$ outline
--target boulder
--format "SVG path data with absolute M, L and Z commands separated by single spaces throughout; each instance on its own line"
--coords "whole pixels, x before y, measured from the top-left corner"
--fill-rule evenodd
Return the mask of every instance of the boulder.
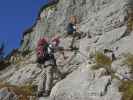
M 89 69 L 90 68 L 83 66 L 85 67 L 80 68 L 69 75 L 63 80 L 56 84 L 54 88 L 53 88 L 50 96 L 50 100 L 121 100 L 120 98 L 121 96 L 118 90 L 118 86 L 116 85 L 113 84 L 115 83 L 111 80 L 111 76 L 106 76 L 102 74 L 106 72 L 105 71 L 104 69 L 100 69 L 97 71 L 93 71 Z M 110 93 L 115 94 L 112 98 L 110 94 Z M 111 89 L 115 91 L 113 91 L 109 90 Z M 107 98 L 109 99 L 106 99 Z

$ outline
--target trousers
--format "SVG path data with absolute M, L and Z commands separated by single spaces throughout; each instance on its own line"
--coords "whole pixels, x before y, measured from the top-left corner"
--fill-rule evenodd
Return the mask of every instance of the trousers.
M 38 87 L 38 91 L 51 91 L 53 83 L 53 66 L 48 66 L 45 68 L 44 69 L 41 75 L 41 79 L 40 79 Z

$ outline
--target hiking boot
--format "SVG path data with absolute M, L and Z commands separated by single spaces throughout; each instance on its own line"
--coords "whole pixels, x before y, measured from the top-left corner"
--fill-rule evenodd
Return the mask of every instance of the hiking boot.
M 48 91 L 44 91 L 46 92 L 41 95 L 44 97 L 48 97 L 50 95 L 50 91 L 46 90 Z

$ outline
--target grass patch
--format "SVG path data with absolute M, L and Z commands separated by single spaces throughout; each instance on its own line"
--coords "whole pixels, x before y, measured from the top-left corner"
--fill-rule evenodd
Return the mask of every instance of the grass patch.
M 5 60 L 2 61 L 0 61 L 0 70 L 2 70 L 9 66 L 10 64 L 11 63 Z
M 104 66 L 111 66 L 112 62 L 111 58 L 110 58 L 104 54 L 100 52 L 96 52 L 95 59 L 95 60 L 97 64 L 97 65 Z
M 133 100 L 133 81 L 122 81 L 122 83 L 119 89 L 121 93 L 122 92 L 123 93 L 122 98 L 122 100 Z
M 93 67 L 92 65 L 92 69 L 97 70 L 95 69 L 105 68 L 107 71 L 107 73 L 111 73 L 111 66 L 112 62 L 111 58 L 110 58 L 104 54 L 100 52 L 96 52 L 95 55 L 95 61 L 96 63 Z
M 32 50 L 26 50 L 22 52 L 22 56 L 24 57 L 32 52 Z
M 126 59 L 124 60 L 124 64 L 126 64 L 130 66 L 133 66 L 133 54 L 129 53 L 127 54 L 125 54 Z
M 50 3 L 43 5 L 40 9 L 40 10 L 38 14 L 38 18 L 43 10 L 48 8 L 52 6 L 56 6 L 56 4 L 60 1 L 58 0 L 55 2 Z
M 30 85 L 20 86 L 11 85 L 6 83 L 0 83 L 0 89 L 4 88 L 8 88 L 9 91 L 13 92 L 17 95 L 21 97 L 21 99 L 19 100 L 29 100 L 28 96 L 29 97 L 30 96 L 34 96 L 35 90 L 34 86 L 35 88 L 35 86 Z
M 123 64 L 125 64 L 129 66 L 132 72 L 133 70 L 133 54 L 129 53 L 124 56 L 126 57 L 125 60 L 124 59 Z
M 91 67 L 93 70 L 97 70 L 101 68 L 102 68 L 104 67 L 97 64 L 96 64 Z
M 111 79 L 115 79 L 120 80 L 120 78 L 119 77 L 115 75 L 116 74 L 112 72 L 111 75 Z
M 55 11 L 56 9 L 56 5 L 53 5 L 48 7 L 47 6 L 46 11 L 52 10 Z
M 128 11 L 128 15 L 127 28 L 128 32 L 131 32 L 133 29 L 133 9 L 131 8 L 129 8 Z
M 97 70 L 101 68 L 107 69 L 105 70 L 107 71 L 106 75 L 111 75 L 112 79 L 116 78 L 117 80 L 118 78 L 114 73 L 111 68 L 112 61 L 110 57 L 107 56 L 103 53 L 98 51 L 98 52 L 95 53 L 95 60 L 96 64 L 91 67 L 92 70 Z

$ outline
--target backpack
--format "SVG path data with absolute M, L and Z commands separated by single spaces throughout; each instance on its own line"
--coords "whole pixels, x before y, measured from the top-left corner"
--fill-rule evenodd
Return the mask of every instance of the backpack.
M 36 50 L 37 58 L 44 58 L 46 54 L 47 50 L 46 52 L 48 44 L 48 39 L 45 37 L 42 38 L 41 37 L 38 41 Z

